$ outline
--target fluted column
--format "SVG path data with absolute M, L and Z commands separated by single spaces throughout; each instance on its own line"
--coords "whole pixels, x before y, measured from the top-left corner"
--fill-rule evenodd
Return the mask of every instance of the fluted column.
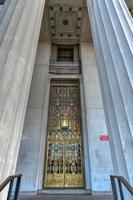
M 1 180 L 11 174 L 14 173 L 18 154 L 22 131 L 27 102 L 29 91 L 32 75 L 34 62 L 38 41 L 43 12 L 44 8 L 45 0 L 11 0 L 9 1 L 7 0 L 5 6 L 1 12 L 0 17 L 0 180 Z
M 110 144 L 115 173 L 123 176 L 129 180 L 132 185 L 133 183 L 133 169 L 132 171 L 133 163 L 133 21 L 130 15 L 127 7 L 124 0 L 87 0 L 87 4 L 90 17 L 97 60 L 100 81 L 102 92 L 105 113 L 108 130 L 110 137 Z

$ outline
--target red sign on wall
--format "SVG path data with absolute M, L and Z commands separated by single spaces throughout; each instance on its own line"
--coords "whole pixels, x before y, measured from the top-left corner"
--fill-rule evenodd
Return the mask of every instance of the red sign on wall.
M 109 140 L 109 136 L 107 135 L 100 135 L 100 141 L 108 141 Z

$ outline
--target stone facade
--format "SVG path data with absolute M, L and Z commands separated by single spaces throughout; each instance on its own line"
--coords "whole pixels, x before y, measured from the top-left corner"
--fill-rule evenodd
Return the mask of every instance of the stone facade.
M 81 87 L 81 103 L 83 131 L 85 183 L 85 188 L 82 190 L 74 190 L 70 192 L 87 193 L 111 193 L 111 187 L 109 177 L 112 173 L 119 175 L 123 175 L 132 185 L 133 181 L 133 161 L 132 157 L 133 151 L 133 136 L 132 132 L 133 124 L 133 111 L 132 103 L 133 99 L 132 90 L 132 78 L 133 48 L 132 44 L 133 38 L 133 31 L 132 33 L 133 21 L 124 0 L 111 0 L 100 1 L 86 0 L 85 2 L 81 0 L 68 2 L 67 0 L 60 1 L 50 0 L 45 2 L 45 0 L 6 0 L 0 12 L 0 150 L 0 182 L 8 176 L 16 172 L 23 173 L 23 178 L 21 192 L 36 192 L 42 189 L 45 159 L 45 151 L 47 131 L 47 123 L 50 85 L 50 81 L 52 77 L 60 78 L 56 74 L 51 75 L 49 71 L 52 48 L 53 44 L 74 45 L 79 45 L 79 55 L 82 74 L 62 75 L 62 78 L 79 78 Z M 109 136 L 109 140 L 104 141 L 99 138 L 103 135 Z M 52 190 L 47 191 L 43 188 L 44 192 L 62 192 L 61 190 L 56 191 Z M 68 24 L 68 28 L 66 28 L 62 20 L 66 20 Z M 131 1 L 128 2 L 131 10 Z M 63 192 L 70 193 L 69 189 Z

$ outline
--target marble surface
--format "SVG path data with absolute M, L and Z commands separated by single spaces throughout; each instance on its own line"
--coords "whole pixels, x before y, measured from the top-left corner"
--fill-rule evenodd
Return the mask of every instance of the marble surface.
M 87 2 L 91 24 L 93 32 L 93 39 L 96 52 L 96 57 L 98 68 L 99 77 L 102 93 L 104 108 L 109 136 L 110 138 L 111 154 L 113 162 L 114 172 L 115 174 L 124 176 L 132 186 L 133 182 L 133 119 L 133 108 L 132 104 L 133 100 L 133 70 L 132 66 L 133 60 L 133 30 L 132 32 L 133 22 L 132 17 L 130 14 L 124 1 L 118 0 L 119 1 L 112 0 L 114 1 L 105 0 L 107 1 L 96 0 L 98 1 L 88 0 Z M 126 199 L 130 199 L 128 196 Z
M 83 80 L 84 92 L 85 102 L 86 114 L 87 124 L 86 122 L 87 128 L 88 141 L 89 147 L 90 158 L 89 165 L 90 163 L 91 184 L 92 188 L 91 186 L 92 191 L 106 191 L 106 192 L 111 190 L 110 181 L 109 176 L 113 173 L 113 169 L 110 150 L 109 141 L 100 141 L 100 135 L 108 135 L 108 131 L 107 131 L 104 112 L 102 100 L 100 87 L 97 69 L 96 62 L 95 53 L 94 48 L 92 43 L 88 44 L 84 43 L 81 43 L 81 56 L 82 64 Z
M 42 170 L 40 168 L 40 162 L 42 166 L 44 162 L 44 157 L 43 155 L 41 161 L 40 159 L 40 149 L 42 144 L 42 140 L 46 139 L 45 138 L 47 127 L 47 123 L 45 127 L 44 116 L 46 115 L 46 120 L 47 118 L 47 113 L 48 105 L 44 103 L 48 103 L 48 98 L 46 98 L 46 96 L 48 97 L 48 74 L 49 66 L 50 54 L 51 50 L 50 47 L 50 43 L 46 43 L 42 44 L 39 44 L 38 47 L 34 69 L 33 74 L 31 85 L 26 114 L 24 126 L 19 154 L 18 159 L 16 173 L 22 172 L 23 176 L 21 190 L 24 191 L 36 191 L 38 188 L 38 180 L 39 176 L 38 174 L 38 170 Z M 42 187 L 42 183 L 43 173 L 42 171 L 41 183 L 41 187 Z M 42 150 L 43 152 L 45 151 L 45 147 L 44 145 Z M 43 132 L 43 125 L 45 129 Z

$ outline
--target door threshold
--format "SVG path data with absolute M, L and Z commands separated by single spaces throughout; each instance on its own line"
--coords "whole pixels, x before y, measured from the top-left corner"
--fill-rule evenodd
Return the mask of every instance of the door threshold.
M 64 194 L 62 195 L 67 195 L 71 194 L 69 195 L 81 194 L 86 195 L 84 194 L 89 195 L 91 194 L 91 190 L 87 189 L 41 189 L 43 190 L 38 190 L 37 194 L 38 192 L 39 195 L 43 194 L 42 195 L 44 194 L 55 195 L 57 194 L 58 196 L 59 194 L 61 195 Z

